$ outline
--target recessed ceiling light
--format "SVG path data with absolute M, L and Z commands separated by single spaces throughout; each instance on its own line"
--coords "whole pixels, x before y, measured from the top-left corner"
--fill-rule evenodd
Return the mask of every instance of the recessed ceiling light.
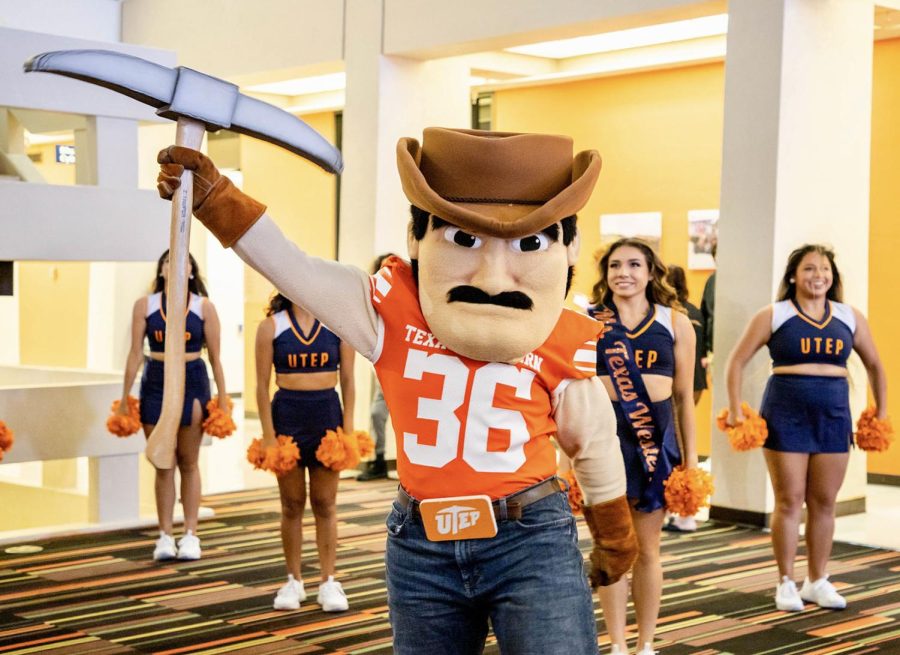
M 509 48 L 505 51 L 521 54 L 557 59 L 586 55 L 699 38 L 727 34 L 728 14 L 720 14 L 705 17 L 672 22 L 594 35 Z

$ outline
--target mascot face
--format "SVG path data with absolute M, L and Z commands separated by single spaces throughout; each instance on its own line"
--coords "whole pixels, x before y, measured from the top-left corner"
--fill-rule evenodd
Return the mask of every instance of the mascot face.
M 514 362 L 536 349 L 547 339 L 558 320 L 564 304 L 568 268 L 578 259 L 578 237 L 568 246 L 563 245 L 561 227 L 557 224 L 558 238 L 553 238 L 544 232 L 514 239 L 506 239 L 468 232 L 448 224 L 433 230 L 430 224 L 422 241 L 409 240 L 410 257 L 419 261 L 419 298 L 424 317 L 433 333 L 442 344 L 463 356 L 482 361 Z

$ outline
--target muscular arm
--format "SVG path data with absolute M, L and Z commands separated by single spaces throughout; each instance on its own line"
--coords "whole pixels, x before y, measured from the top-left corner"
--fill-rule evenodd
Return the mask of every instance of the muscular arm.
M 627 499 L 625 471 L 616 430 L 616 420 L 608 395 L 598 377 L 571 382 L 564 391 L 558 404 L 555 416 L 558 428 L 557 441 L 572 461 L 585 501 L 582 510 L 594 543 L 590 557 L 591 563 L 590 581 L 593 586 L 606 586 L 619 580 L 631 567 L 637 555 L 637 542 Z
M 598 377 L 571 382 L 565 389 L 557 406 L 555 417 L 558 429 L 557 440 L 564 452 L 572 459 L 573 467 L 585 498 L 585 504 L 598 504 L 623 496 L 626 489 L 625 472 L 618 438 L 616 434 L 616 420 L 608 395 Z
M 200 152 L 172 145 L 159 153 L 158 160 L 161 166 L 156 186 L 162 198 L 170 199 L 181 182 L 180 176 L 185 169 L 194 171 L 193 211 L 196 217 L 227 247 L 231 247 L 249 265 L 269 280 L 288 298 L 308 310 L 342 339 L 367 358 L 371 356 L 376 344 L 376 315 L 370 303 L 368 276 L 360 269 L 309 256 L 287 239 L 265 211 L 265 206 L 238 190 L 228 178 L 221 175 L 211 160 Z
M 289 299 L 308 310 L 344 341 L 365 357 L 370 358 L 376 346 L 377 317 L 370 301 L 369 276 L 360 269 L 308 255 L 287 239 L 271 218 L 265 213 L 234 245 L 234 251 L 249 265 L 265 277 Z

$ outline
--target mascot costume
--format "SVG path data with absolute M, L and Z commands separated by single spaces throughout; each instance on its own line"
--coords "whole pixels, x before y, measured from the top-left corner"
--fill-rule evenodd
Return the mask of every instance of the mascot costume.
M 200 152 L 175 145 L 160 153 L 159 194 L 171 198 L 185 169 L 193 171 L 193 212 L 216 236 L 293 301 L 307 309 L 375 365 L 396 434 L 400 486 L 387 522 L 386 577 L 395 653 L 482 653 L 490 621 L 503 653 L 597 654 L 597 641 L 590 586 L 577 545 L 576 523 L 556 474 L 555 440 L 572 461 L 585 501 L 583 511 L 594 542 L 589 580 L 594 586 L 614 583 L 632 566 L 636 553 L 616 423 L 607 393 L 596 377 L 596 342 L 603 325 L 563 307 L 579 245 L 575 215 L 588 201 L 601 167 L 596 150 L 573 155 L 572 139 L 560 136 L 428 128 L 422 140 L 402 138 L 397 147 L 399 175 L 413 211 L 408 238 L 410 263 L 393 257 L 374 277 L 357 268 L 312 257 L 286 239 L 260 203 L 241 192 Z

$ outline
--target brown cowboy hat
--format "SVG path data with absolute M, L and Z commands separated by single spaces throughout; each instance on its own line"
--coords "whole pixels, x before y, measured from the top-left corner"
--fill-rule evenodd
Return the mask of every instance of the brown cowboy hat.
M 432 127 L 424 130 L 422 145 L 414 138 L 400 138 L 397 147 L 398 168 L 404 192 L 412 204 L 456 226 L 478 233 L 504 238 L 515 238 L 535 233 L 564 218 L 573 215 L 587 203 L 600 172 L 601 158 L 596 150 L 582 151 L 573 157 L 573 140 L 567 136 L 509 133 Z

